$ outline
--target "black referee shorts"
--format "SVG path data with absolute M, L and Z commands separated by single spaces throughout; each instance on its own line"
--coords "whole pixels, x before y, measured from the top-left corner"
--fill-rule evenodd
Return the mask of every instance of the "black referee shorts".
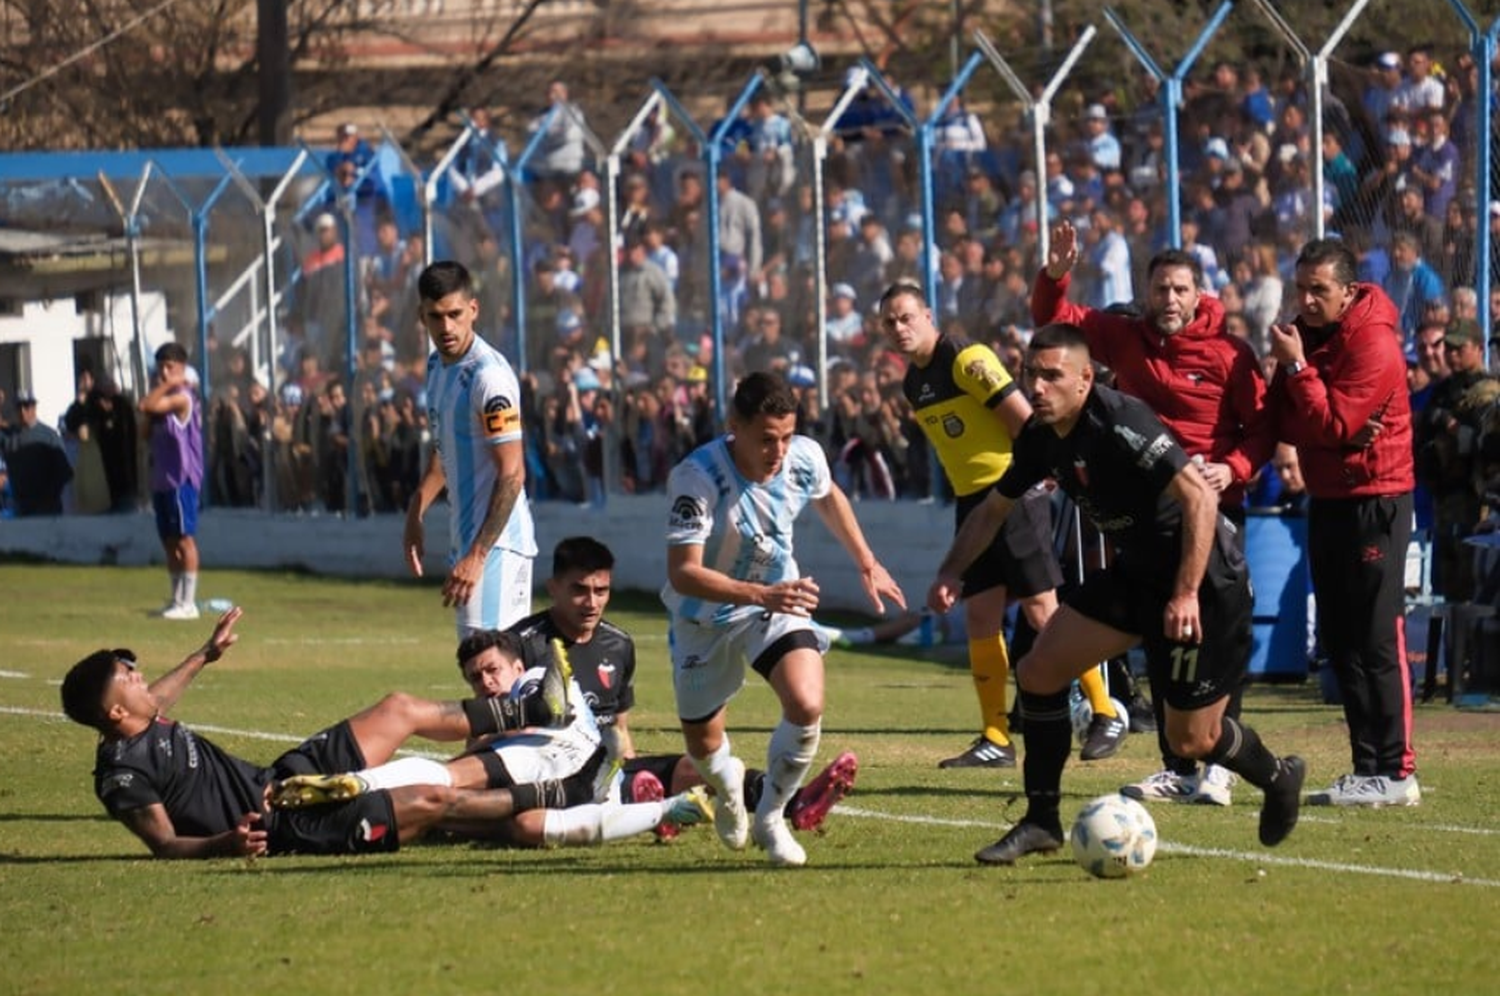
M 1062 574 L 1053 550 L 1052 498 L 1044 491 L 1034 488 L 1016 504 L 991 545 L 983 551 L 963 575 L 963 597 L 967 598 L 1003 585 L 1009 597 L 1027 597 L 1055 589 L 1062 584 Z M 955 504 L 955 535 L 968 515 L 989 495 L 989 488 L 971 495 L 958 497 Z

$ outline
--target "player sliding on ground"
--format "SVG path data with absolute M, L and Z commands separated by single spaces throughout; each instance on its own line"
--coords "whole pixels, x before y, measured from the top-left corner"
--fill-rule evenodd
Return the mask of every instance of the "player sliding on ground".
M 1251 644 L 1251 599 L 1248 571 L 1211 487 L 1159 420 L 1139 400 L 1095 384 L 1087 341 L 1079 327 L 1058 323 L 1038 329 L 1028 347 L 1024 370 L 1034 414 L 1016 439 L 1012 465 L 961 528 L 928 594 L 929 608 L 945 613 L 960 595 L 963 571 L 990 541 L 1018 500 L 1039 480 L 1051 476 L 1117 549 L 1111 566 L 1090 576 L 1051 618 L 1017 668 L 1027 747 L 1023 772 L 1029 811 L 1002 839 L 975 854 L 982 864 L 1011 864 L 1028 853 L 1058 850 L 1064 840 L 1059 811 L 1061 777 L 1070 749 L 1069 684 L 1086 669 L 1143 643 L 1153 692 L 1165 697 L 1167 740 L 1177 755 L 1224 766 L 1265 792 L 1258 837 L 1266 847 L 1280 843 L 1297 824 L 1305 766 L 1299 757 L 1276 758 L 1252 729 L 1225 713 L 1230 693 L 1243 679 Z

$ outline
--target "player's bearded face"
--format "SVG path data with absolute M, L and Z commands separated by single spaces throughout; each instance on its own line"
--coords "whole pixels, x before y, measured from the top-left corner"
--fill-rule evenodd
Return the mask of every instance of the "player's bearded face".
M 1027 392 L 1030 398 L 1034 414 L 1041 423 L 1051 426 L 1070 422 L 1081 409 L 1092 381 L 1092 369 L 1085 358 L 1070 350 L 1056 348 L 1038 350 L 1029 354 L 1023 373 Z
M 458 290 L 436 301 L 422 301 L 420 308 L 421 321 L 435 349 L 446 359 L 456 359 L 468 351 L 474 336 L 474 326 L 478 312 L 478 302 Z
M 1186 267 L 1162 266 L 1150 276 L 1148 315 L 1152 325 L 1161 333 L 1171 335 L 1182 331 L 1192 320 L 1195 315 L 1200 295 L 1191 270 Z

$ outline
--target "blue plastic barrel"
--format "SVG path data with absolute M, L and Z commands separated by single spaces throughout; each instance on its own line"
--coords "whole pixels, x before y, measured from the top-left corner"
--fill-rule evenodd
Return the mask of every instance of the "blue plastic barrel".
M 1306 554 L 1307 521 L 1304 517 L 1251 510 L 1246 519 L 1246 556 L 1254 589 L 1253 644 L 1247 675 L 1253 679 L 1280 681 L 1305 680 L 1308 674 L 1307 649 L 1308 598 L 1310 583 Z

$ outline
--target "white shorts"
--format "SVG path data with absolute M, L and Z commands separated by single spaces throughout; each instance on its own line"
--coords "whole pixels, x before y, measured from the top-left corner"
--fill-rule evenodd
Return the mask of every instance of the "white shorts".
M 481 578 L 467 604 L 455 608 L 457 633 L 459 641 L 480 630 L 505 629 L 530 614 L 533 577 L 533 558 L 497 547 L 491 550 L 486 560 Z
M 707 626 L 688 620 L 673 618 L 669 634 L 678 716 L 686 721 L 703 721 L 724 707 L 744 685 L 746 668 L 760 658 L 765 651 L 787 636 L 806 633 L 814 640 L 820 655 L 828 651 L 827 635 L 808 618 L 779 613 L 773 615 L 757 614 L 726 626 Z

